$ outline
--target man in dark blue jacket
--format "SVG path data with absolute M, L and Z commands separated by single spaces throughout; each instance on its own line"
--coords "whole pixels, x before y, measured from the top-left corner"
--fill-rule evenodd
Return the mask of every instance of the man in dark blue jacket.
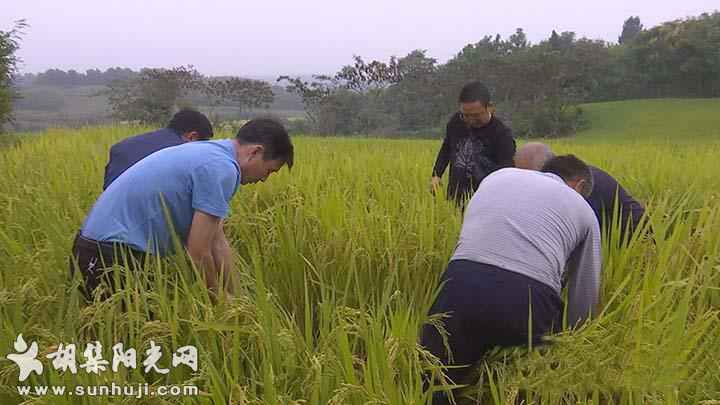
M 206 116 L 200 112 L 188 109 L 183 109 L 174 115 L 166 127 L 158 130 L 138 135 L 122 140 L 111 147 L 109 160 L 106 166 L 104 179 L 103 190 L 107 189 L 112 182 L 130 167 L 147 156 L 155 152 L 168 147 L 175 146 L 188 142 L 199 140 L 207 140 L 213 136 L 212 125 Z
M 622 241 L 626 234 L 631 236 L 639 224 L 645 212 L 643 205 L 635 199 L 608 173 L 594 166 L 589 166 L 593 179 L 593 190 L 586 199 L 593 210 L 601 228 L 606 227 L 605 231 L 609 235 L 613 225 L 618 219 L 613 216 L 617 198 L 617 202 L 621 231 L 618 239 Z M 535 170 L 540 170 L 546 161 L 554 157 L 553 153 L 547 145 L 536 142 L 523 145 L 517 152 L 514 159 L 516 168 Z

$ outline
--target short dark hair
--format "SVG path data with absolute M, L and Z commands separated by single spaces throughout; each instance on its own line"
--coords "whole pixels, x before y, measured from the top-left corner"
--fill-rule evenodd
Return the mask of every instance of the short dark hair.
M 468 83 L 464 85 L 460 93 L 459 98 L 459 103 L 481 102 L 486 105 L 490 104 L 491 98 L 490 92 L 488 88 L 482 83 L 478 81 L 474 81 Z
M 182 134 L 189 132 L 198 132 L 203 139 L 207 139 L 213 137 L 213 130 L 212 125 L 206 116 L 198 111 L 186 108 L 179 111 L 174 115 L 166 127 Z
M 542 172 L 552 173 L 557 175 L 567 182 L 568 181 L 585 180 L 586 186 L 582 194 L 587 197 L 592 192 L 593 186 L 593 177 L 588 165 L 576 156 L 571 154 L 556 156 L 548 160 L 541 169 Z
M 286 163 L 288 168 L 292 168 L 294 161 L 294 148 L 288 133 L 282 124 L 272 119 L 266 118 L 258 118 L 250 121 L 243 125 L 237 132 L 236 139 L 243 144 L 258 144 L 263 146 L 265 150 L 263 156 L 265 160 L 280 160 Z

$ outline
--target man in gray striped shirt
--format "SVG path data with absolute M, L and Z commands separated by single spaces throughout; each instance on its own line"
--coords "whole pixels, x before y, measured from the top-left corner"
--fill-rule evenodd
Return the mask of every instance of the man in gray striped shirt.
M 583 197 L 592 191 L 592 178 L 588 166 L 573 155 L 557 156 L 548 161 L 541 172 L 512 168 L 498 170 L 485 178 L 470 201 L 465 214 L 459 241 L 442 280 L 444 284 L 429 314 L 448 313 L 445 323 L 452 357 L 448 356 L 440 335 L 432 325 L 425 325 L 421 342 L 447 365 L 471 365 L 482 358 L 485 352 L 495 346 L 527 345 L 530 340 L 539 345 L 543 335 L 561 329 L 562 310 L 561 291 L 563 284 L 568 287 L 567 322 L 576 325 L 594 314 L 598 306 L 601 271 L 600 232 L 593 211 Z M 450 368 L 446 373 L 455 383 L 463 383 L 469 372 L 467 368 Z M 443 393 L 435 396 L 435 404 L 448 403 Z

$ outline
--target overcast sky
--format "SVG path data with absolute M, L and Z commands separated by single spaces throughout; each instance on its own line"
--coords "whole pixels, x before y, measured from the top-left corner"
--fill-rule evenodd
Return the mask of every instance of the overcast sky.
M 719 0 L 636 0 L 570 1 L 506 0 L 502 1 L 466 0 L 370 0 L 349 2 L 325 0 L 285 1 L 259 0 L 120 0 L 3 0 L 0 9 L 0 30 L 10 29 L 14 20 L 25 18 L 30 25 L 23 38 L 19 55 L 23 60 L 21 72 L 37 72 L 52 68 L 84 70 L 117 66 L 134 68 L 194 65 L 201 73 L 211 75 L 270 76 L 284 74 L 334 73 L 356 54 L 368 59 L 386 59 L 392 55 L 402 56 L 415 49 L 426 49 L 429 55 L 444 63 L 466 44 L 476 42 L 485 35 L 498 33 L 506 37 L 522 26 L 532 43 L 547 38 L 552 30 L 577 32 L 577 36 L 616 42 L 624 20 L 631 15 L 638 15 L 646 28 L 667 21 L 713 11 L 720 8 Z

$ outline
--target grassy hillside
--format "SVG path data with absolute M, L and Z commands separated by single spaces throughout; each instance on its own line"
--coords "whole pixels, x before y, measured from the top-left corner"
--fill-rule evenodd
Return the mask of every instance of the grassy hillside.
M 640 141 L 665 142 L 720 142 L 720 99 L 654 99 L 650 100 L 636 100 L 587 104 L 583 108 L 591 124 L 591 128 L 580 132 L 577 137 L 577 141 L 596 141 L 605 140 L 615 142 L 623 141 L 634 142 Z

